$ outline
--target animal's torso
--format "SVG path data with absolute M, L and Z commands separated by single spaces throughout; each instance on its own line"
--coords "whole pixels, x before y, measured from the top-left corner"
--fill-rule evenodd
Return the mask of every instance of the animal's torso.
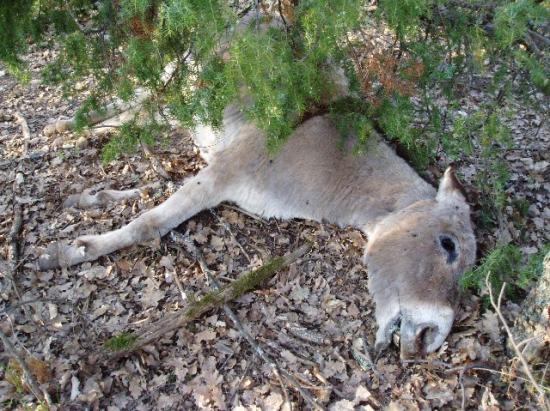
M 298 217 L 360 227 L 368 232 L 378 219 L 395 210 L 402 209 L 418 200 L 435 198 L 435 190 L 423 180 L 374 133 L 370 136 L 364 154 L 359 155 L 341 148 L 342 137 L 326 116 L 313 117 L 300 125 L 278 152 L 271 154 L 267 151 L 265 134 L 247 121 L 242 113 L 234 106 L 229 106 L 225 111 L 223 132 L 217 134 L 207 127 L 198 128 L 195 140 L 204 158 L 223 171 L 221 178 L 233 185 L 230 199 L 249 211 L 267 217 L 291 218 Z

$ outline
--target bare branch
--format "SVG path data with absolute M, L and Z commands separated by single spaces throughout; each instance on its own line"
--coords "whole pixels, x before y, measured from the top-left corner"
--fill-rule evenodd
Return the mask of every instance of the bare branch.
M 14 116 L 18 124 L 20 125 L 23 137 L 24 154 L 26 154 L 28 150 L 29 142 L 31 138 L 31 135 L 29 127 L 27 122 L 23 115 L 18 111 L 14 112 Z
M 178 329 L 201 316 L 212 309 L 220 307 L 227 303 L 256 288 L 272 277 L 282 268 L 287 266 L 307 253 L 311 248 L 310 244 L 306 243 L 294 251 L 281 257 L 276 257 L 257 269 L 242 275 L 232 282 L 224 286 L 218 291 L 209 292 L 201 300 L 191 303 L 187 308 L 169 314 L 163 319 L 133 334 L 130 343 L 125 347 L 114 351 L 106 348 L 99 354 L 106 360 L 129 355 L 141 347 L 154 341 L 158 341 L 165 334 Z
M 24 374 L 25 379 L 31 391 L 38 401 L 44 401 L 48 406 L 52 406 L 52 401 L 47 391 L 41 389 L 37 381 L 30 370 L 28 366 L 22 357 L 13 345 L 7 336 L 0 329 L 0 338 L 4 346 L 4 350 L 18 362 L 22 369 Z
M 324 410 L 311 395 L 303 389 L 299 382 L 290 374 L 280 367 L 278 363 L 274 361 L 249 333 L 242 324 L 238 317 L 228 305 L 224 303 L 223 307 L 225 314 L 230 318 L 234 325 L 243 337 L 253 349 L 254 353 L 266 363 L 271 369 L 273 373 L 278 379 L 281 386 L 286 403 L 290 405 L 284 379 L 299 392 L 309 405 L 314 409 L 319 410 Z M 211 270 L 208 268 L 202 252 L 183 236 L 175 234 L 177 239 L 193 254 L 199 263 L 202 270 L 212 284 L 214 289 L 219 292 L 221 288 Z
M 485 280 L 487 288 L 489 292 L 490 302 L 502 324 L 506 332 L 510 342 L 523 367 L 525 373 L 528 379 L 539 395 L 539 400 L 541 404 L 545 409 L 550 410 L 550 405 L 549 405 L 543 388 L 537 382 L 532 374 L 530 367 L 514 339 L 513 335 L 504 317 L 500 308 L 503 294 L 505 289 L 506 283 L 503 283 L 498 298 L 497 302 L 495 302 L 491 285 L 489 281 L 490 271 L 487 275 Z

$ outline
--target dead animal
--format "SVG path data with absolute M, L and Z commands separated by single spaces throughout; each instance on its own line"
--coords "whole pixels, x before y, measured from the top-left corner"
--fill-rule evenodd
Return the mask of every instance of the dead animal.
M 474 263 L 476 243 L 470 220 L 470 210 L 452 168 L 447 169 L 437 190 L 422 179 L 373 131 L 368 140 L 364 155 L 356 155 L 339 148 L 341 137 L 328 117 L 321 115 L 310 118 L 298 127 L 275 156 L 267 152 L 266 135 L 246 118 L 239 104 L 230 104 L 224 111 L 222 132 L 201 125 L 192 134 L 202 156 L 209 163 L 197 175 L 185 181 L 183 186 L 165 202 L 140 216 L 124 227 L 101 235 L 88 235 L 77 238 L 72 244 L 56 243 L 50 245 L 39 259 L 40 269 L 69 266 L 92 260 L 120 249 L 160 237 L 201 211 L 227 201 L 236 203 L 246 211 L 268 218 L 292 219 L 298 218 L 329 222 L 362 230 L 369 240 L 363 257 L 369 272 L 368 284 L 376 305 L 375 314 L 378 327 L 375 347 L 378 351 L 387 347 L 395 330 L 400 326 L 401 356 L 408 357 L 435 351 L 442 345 L 450 330 L 454 319 L 458 278 Z M 70 204 L 89 204 L 104 196 L 115 201 L 137 194 L 135 189 L 116 193 L 110 190 L 84 199 L 71 196 Z M 349 95 L 347 81 L 342 70 L 334 69 L 335 98 Z M 257 24 L 257 17 L 253 12 L 239 23 L 242 30 L 252 23 Z M 281 22 L 273 19 L 264 27 L 283 27 Z
M 476 244 L 470 220 L 470 209 L 460 189 L 452 168 L 447 169 L 437 190 L 422 179 L 375 132 L 370 136 L 364 155 L 355 155 L 337 147 L 341 137 L 327 116 L 312 117 L 300 125 L 278 153 L 272 156 L 267 151 L 265 134 L 247 120 L 237 105 L 230 105 L 224 111 L 223 131 L 216 132 L 206 125 L 195 130 L 194 139 L 208 163 L 197 175 L 186 180 L 181 188 L 162 204 L 146 212 L 124 227 L 104 234 L 78 237 L 73 244 L 52 243 L 38 260 L 42 270 L 90 261 L 125 247 L 158 238 L 202 210 L 213 207 L 225 201 L 234 202 L 243 209 L 266 218 L 292 219 L 297 218 L 331 222 L 343 226 L 353 226 L 363 231 L 369 240 L 363 257 L 369 272 L 369 289 L 375 300 L 377 325 L 376 350 L 386 348 L 400 321 L 401 353 L 403 357 L 432 352 L 442 345 L 452 326 L 455 309 L 457 281 L 461 275 L 474 261 Z

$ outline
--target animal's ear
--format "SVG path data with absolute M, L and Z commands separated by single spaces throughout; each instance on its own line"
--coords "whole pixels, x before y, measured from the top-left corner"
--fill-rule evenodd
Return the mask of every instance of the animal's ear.
M 441 180 L 438 191 L 437 196 L 437 201 L 458 201 L 465 202 L 466 199 L 463 188 L 456 176 L 454 166 L 449 166 L 446 170 Z

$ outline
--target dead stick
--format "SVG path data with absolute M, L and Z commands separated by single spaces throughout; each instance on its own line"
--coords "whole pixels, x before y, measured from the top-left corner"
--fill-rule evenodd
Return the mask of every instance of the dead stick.
M 133 100 L 128 103 L 120 102 L 113 102 L 105 106 L 103 110 L 90 112 L 87 116 L 87 122 L 88 126 L 92 126 L 128 112 L 136 110 L 140 110 L 146 100 L 150 98 L 152 94 L 150 90 L 138 88 L 135 93 Z M 44 127 L 43 132 L 46 136 L 52 135 L 56 132 L 62 132 L 75 129 L 76 123 L 76 117 L 68 119 L 58 119 L 48 124 Z M 161 79 L 165 85 L 169 83 L 177 69 L 176 61 L 172 61 L 164 67 Z
M 141 347 L 154 341 L 158 341 L 165 334 L 178 329 L 190 322 L 198 318 L 207 311 L 221 306 L 260 286 L 272 277 L 282 268 L 287 266 L 307 253 L 311 248 L 310 244 L 306 243 L 294 251 L 282 257 L 276 257 L 257 269 L 242 275 L 231 283 L 224 286 L 219 291 L 211 291 L 198 301 L 190 304 L 186 309 L 169 314 L 165 318 L 138 332 L 130 335 L 126 334 L 122 339 L 126 341 L 123 347 L 117 347 L 119 341 L 116 336 L 106 342 L 103 354 L 106 360 L 112 359 L 128 355 Z
M 22 228 L 23 217 L 22 216 L 22 206 L 17 202 L 14 206 L 13 217 L 13 221 L 12 226 L 9 233 L 9 249 L 8 254 L 10 262 L 12 274 L 17 266 L 19 258 L 19 243 L 18 239 Z
M 290 374 L 280 367 L 278 363 L 274 361 L 256 341 L 245 328 L 237 316 L 227 303 L 222 306 L 225 313 L 231 320 L 239 332 L 253 349 L 255 354 L 263 360 L 270 368 L 279 381 L 284 394 L 285 402 L 292 409 L 287 390 L 283 380 L 283 377 L 297 390 L 311 407 L 316 410 L 324 410 L 310 394 L 304 390 L 297 380 Z M 172 232 L 172 238 L 186 246 L 195 257 L 199 263 L 203 272 L 207 275 L 207 277 L 212 284 L 215 290 L 219 291 L 221 288 L 212 272 L 207 266 L 206 262 L 202 253 L 194 244 L 185 237 L 176 232 Z
M 251 263 L 251 259 L 250 257 L 244 248 L 239 242 L 227 223 L 212 210 L 210 210 L 210 212 L 218 221 L 225 229 L 229 234 L 234 242 L 240 249 L 247 260 L 248 260 L 249 264 Z
M 29 144 L 29 142 L 31 138 L 30 130 L 27 122 L 23 115 L 18 111 L 16 111 L 14 115 L 15 118 L 18 124 L 20 125 L 23 137 L 24 153 L 27 153 Z
M 23 216 L 22 206 L 17 202 L 14 206 L 12 226 L 8 235 L 8 260 L 7 269 L 5 273 L 18 298 L 21 299 L 15 280 L 15 277 L 19 262 L 19 236 L 22 228 Z
M 243 326 L 238 317 L 229 306 L 228 304 L 224 304 L 223 307 L 225 313 L 232 321 L 234 325 L 254 350 L 254 351 L 264 362 L 268 364 L 279 381 L 284 394 L 285 402 L 292 408 L 291 404 L 288 399 L 288 393 L 281 374 L 281 370 L 278 364 L 272 360 L 258 343 L 254 339 Z M 206 272 L 215 289 L 220 291 L 221 287 L 220 285 L 212 274 L 208 268 Z M 202 253 L 197 248 L 197 254 L 203 261 L 204 266 L 206 267 Z M 305 397 L 312 406 L 316 405 L 315 401 L 311 399 L 312 402 L 309 401 L 309 397 Z M 296 388 L 300 390 L 301 386 Z
M 8 254 L 9 264 L 6 276 L 9 280 L 16 296 L 21 302 L 21 295 L 19 292 L 15 279 L 19 264 L 20 252 L 19 239 L 23 223 L 23 206 L 18 202 L 17 195 L 19 191 L 19 187 L 23 179 L 21 171 L 22 167 L 22 163 L 20 163 L 18 167 L 18 171 L 13 183 L 13 222 L 8 237 Z M 27 316 L 29 314 L 23 305 L 23 310 Z
M 88 126 L 91 126 L 105 121 L 118 115 L 134 108 L 133 107 L 142 103 L 142 99 L 140 96 L 136 101 L 130 104 L 123 103 L 121 104 L 112 103 L 107 105 L 102 111 L 94 111 L 88 114 L 87 119 Z M 43 133 L 47 136 L 54 134 L 56 132 L 61 132 L 73 130 L 77 124 L 76 117 L 73 117 L 69 119 L 59 119 L 47 124 L 44 128 Z
M 43 390 L 39 387 L 38 383 L 33 375 L 30 370 L 28 366 L 21 356 L 15 348 L 7 336 L 0 330 L 0 338 L 3 343 L 5 352 L 12 356 L 18 362 L 22 369 L 27 383 L 31 391 L 38 401 L 45 401 L 49 407 L 52 403 L 50 396 L 47 391 Z
M 323 409 L 301 386 L 296 380 L 276 363 L 254 339 L 242 324 L 238 317 L 229 306 L 228 304 L 224 304 L 223 309 L 226 315 L 230 318 L 234 325 L 248 343 L 253 349 L 255 354 L 259 357 L 269 366 L 281 385 L 285 399 L 285 403 L 292 409 L 292 405 L 289 400 L 287 391 L 283 379 L 284 376 L 296 389 L 309 404 L 315 410 Z M 195 257 L 210 282 L 217 292 L 221 289 L 220 285 L 207 265 L 202 252 L 185 236 L 180 235 L 176 231 L 172 231 L 172 238 L 186 246 Z

